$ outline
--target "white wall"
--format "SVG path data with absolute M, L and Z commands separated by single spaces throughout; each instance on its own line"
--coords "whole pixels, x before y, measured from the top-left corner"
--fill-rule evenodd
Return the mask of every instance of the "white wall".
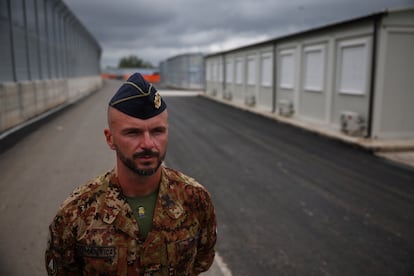
M 85 77 L 66 79 L 57 79 L 36 81 L 6 82 L 0 83 L 0 133 L 60 105 L 73 102 L 81 98 L 98 89 L 102 86 L 102 80 L 100 76 L 94 76 L 92 77 Z
M 377 61 L 378 60 L 375 86 L 376 90 L 374 106 L 374 116 L 372 132 L 372 136 L 378 138 L 414 138 L 414 11 L 402 11 L 391 14 L 384 18 L 380 32 L 380 37 Z

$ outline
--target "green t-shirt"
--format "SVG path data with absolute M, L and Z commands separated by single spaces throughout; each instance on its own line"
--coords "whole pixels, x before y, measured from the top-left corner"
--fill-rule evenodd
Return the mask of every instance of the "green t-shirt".
M 152 228 L 154 211 L 158 195 L 158 189 L 156 191 L 146 196 L 130 197 L 125 197 L 133 212 L 133 214 L 138 224 L 139 228 L 139 234 L 141 239 L 145 239 Z

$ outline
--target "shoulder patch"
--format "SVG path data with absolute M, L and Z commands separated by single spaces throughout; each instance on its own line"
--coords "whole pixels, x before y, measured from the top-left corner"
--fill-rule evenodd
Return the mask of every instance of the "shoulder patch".
M 53 255 L 49 252 L 47 252 L 46 255 L 46 265 L 47 273 L 49 276 L 53 276 L 57 275 L 58 269 L 57 261 L 56 260 Z

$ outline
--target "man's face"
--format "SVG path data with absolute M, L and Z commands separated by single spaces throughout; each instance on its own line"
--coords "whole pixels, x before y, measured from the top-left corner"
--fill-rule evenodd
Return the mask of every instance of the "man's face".
M 108 113 L 108 120 L 109 128 L 105 129 L 105 134 L 107 142 L 111 149 L 116 151 L 118 160 L 121 161 L 122 165 L 128 168 L 139 175 L 151 175 L 157 171 L 165 157 L 168 140 L 168 115 L 167 110 L 154 117 L 144 120 L 129 116 L 113 108 L 109 108 Z

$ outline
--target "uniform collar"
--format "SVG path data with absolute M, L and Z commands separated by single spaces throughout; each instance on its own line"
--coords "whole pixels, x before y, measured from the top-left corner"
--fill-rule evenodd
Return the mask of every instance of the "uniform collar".
M 113 224 L 117 228 L 133 237 L 138 235 L 138 227 L 132 219 L 132 212 L 128 204 L 124 198 L 115 170 L 111 170 L 105 177 L 105 181 L 108 185 L 106 193 L 105 201 L 102 206 L 103 206 L 101 213 L 103 222 L 109 224 Z
M 121 230 L 131 236 L 136 236 L 138 233 L 138 228 L 133 218 L 132 212 L 122 193 L 115 170 L 111 170 L 105 177 L 105 181 L 108 185 L 106 193 L 106 198 L 101 210 L 101 217 L 103 222 L 109 224 L 113 224 L 116 228 Z M 172 219 L 176 220 L 184 214 L 184 209 L 180 199 L 179 192 L 177 188 L 179 181 L 178 177 L 165 167 L 161 166 L 162 172 L 156 208 L 154 214 L 154 225 L 162 225 L 164 221 L 158 218 L 165 217 L 159 214 L 161 213 L 165 213 Z

